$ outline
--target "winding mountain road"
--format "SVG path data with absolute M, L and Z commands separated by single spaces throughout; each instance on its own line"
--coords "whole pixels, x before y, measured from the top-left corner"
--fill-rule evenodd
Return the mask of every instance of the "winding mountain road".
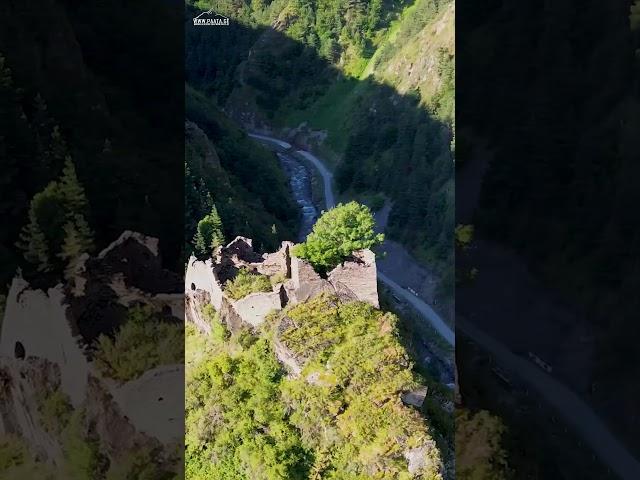
M 508 348 L 473 325 L 457 316 L 456 327 L 475 342 L 494 355 L 496 362 L 507 367 L 511 373 L 515 374 L 530 386 L 554 408 L 606 465 L 621 478 L 627 480 L 640 480 L 640 464 L 637 459 L 633 457 L 626 447 L 613 435 L 607 426 L 589 406 L 586 402 L 559 381 L 541 369 L 532 362 L 511 352 Z

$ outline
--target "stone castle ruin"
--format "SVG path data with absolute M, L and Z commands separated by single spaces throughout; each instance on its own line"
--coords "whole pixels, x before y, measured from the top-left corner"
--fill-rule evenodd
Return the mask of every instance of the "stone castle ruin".
M 181 438 L 183 434 L 183 418 L 174 419 L 175 411 L 181 409 L 183 399 L 180 388 L 184 377 L 184 365 L 166 365 L 155 368 L 136 379 L 122 383 L 103 377 L 92 363 L 92 345 L 101 334 L 112 335 L 127 319 L 127 313 L 132 306 L 145 305 L 162 314 L 163 321 L 181 322 L 184 317 L 184 302 L 182 277 L 162 268 L 157 239 L 128 231 L 96 256 L 83 255 L 71 280 L 44 290 L 33 286 L 19 274 L 13 281 L 8 294 L 0 336 L 0 377 L 4 386 L 0 391 L 0 434 L 17 434 L 36 447 L 38 457 L 54 463 L 61 452 L 56 440 L 35 421 L 38 417 L 38 399 L 58 389 L 67 395 L 73 407 L 86 409 L 88 421 L 93 423 L 101 439 L 114 454 L 145 445 L 161 444 Z
M 288 305 L 304 302 L 322 293 L 336 294 L 343 300 L 360 300 L 379 308 L 375 254 L 369 250 L 358 251 L 323 277 L 318 274 L 308 262 L 291 255 L 292 242 L 283 242 L 278 252 L 259 255 L 253 249 L 251 239 L 239 236 L 226 246 L 218 248 L 211 259 L 201 261 L 192 256 L 189 260 L 185 277 L 185 299 L 186 319 L 192 322 L 202 331 L 209 333 L 211 328 L 208 319 L 202 317 L 202 307 L 210 303 L 219 314 L 221 319 L 231 331 L 236 331 L 243 326 L 254 328 L 262 324 L 269 313 L 283 309 Z M 225 291 L 226 284 L 234 279 L 241 269 L 272 278 L 272 291 L 252 293 L 238 300 L 232 299 Z

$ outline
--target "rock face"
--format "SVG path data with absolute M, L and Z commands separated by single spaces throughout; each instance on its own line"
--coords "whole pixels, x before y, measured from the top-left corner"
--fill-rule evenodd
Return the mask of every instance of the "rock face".
M 428 391 L 426 387 L 417 390 L 406 392 L 401 395 L 401 401 L 407 405 L 416 407 L 421 408 L 427 395 Z
M 22 359 L 33 357 L 45 360 L 57 366 L 61 380 L 61 388 L 70 398 L 73 405 L 78 406 L 86 396 L 86 383 L 89 370 L 88 361 L 81 346 L 81 337 L 73 332 L 68 316 L 68 303 L 63 289 L 60 285 L 50 289 L 46 292 L 42 290 L 32 290 L 27 282 L 18 276 L 13 281 L 8 295 L 4 319 L 0 336 L 0 357 Z
M 31 448 L 35 456 L 43 460 L 55 463 L 62 455 L 62 448 L 53 435 L 47 432 L 37 421 L 39 401 L 42 395 L 46 395 L 52 392 L 60 386 L 60 373 L 56 365 L 46 360 L 33 358 L 26 360 L 16 360 L 11 358 L 3 357 L 0 362 L 0 437 L 9 434 L 19 434 Z
M 190 257 L 185 278 L 186 318 L 207 334 L 211 329 L 202 318 L 200 311 L 208 300 L 220 314 L 221 319 L 233 332 L 245 325 L 255 328 L 259 326 L 270 312 L 279 310 L 290 304 L 304 302 L 323 293 L 335 294 L 344 300 L 357 300 L 369 303 L 375 307 L 379 308 L 375 255 L 369 250 L 357 251 L 348 259 L 329 273 L 326 278 L 322 278 L 306 260 L 291 256 L 292 242 L 283 242 L 278 251 L 260 256 L 253 250 L 251 238 L 237 237 L 230 243 L 216 250 L 213 258 L 205 261 Z M 242 268 L 279 280 L 272 292 L 253 293 L 239 300 L 232 300 L 224 291 L 224 287 Z

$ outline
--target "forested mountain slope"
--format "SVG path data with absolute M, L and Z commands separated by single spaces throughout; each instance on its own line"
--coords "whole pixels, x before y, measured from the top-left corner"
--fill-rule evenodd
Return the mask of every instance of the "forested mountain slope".
M 3 2 L 0 8 L 0 153 L 3 167 L 0 206 L 4 227 L 0 235 L 0 290 L 4 288 L 20 263 L 26 275 L 39 266 L 23 260 L 22 252 L 15 245 L 24 226 L 29 223 L 29 209 L 33 198 L 62 176 L 66 158 L 70 157 L 77 183 L 85 189 L 87 204 L 82 214 L 92 232 L 95 248 L 102 248 L 128 228 L 160 237 L 165 261 L 176 267 L 182 242 L 175 225 L 181 225 L 182 194 L 171 186 L 183 168 L 174 160 L 182 155 L 182 139 L 175 134 L 183 119 L 183 100 L 165 96 L 167 90 L 181 86 L 182 33 L 170 25 L 179 25 L 178 9 L 147 0 L 131 5 L 77 4 L 71 1 L 27 0 L 23 2 Z M 41 214 L 36 222 L 47 238 L 59 235 L 57 227 L 48 228 L 44 223 L 57 215 Z M 60 215 L 50 188 L 40 203 Z M 62 245 L 54 239 L 47 247 L 54 258 Z M 148 20 L 142 25 L 129 20 L 143 15 Z M 161 39 L 156 36 L 159 27 L 164 29 Z M 149 71 L 154 71 L 154 82 L 149 81 Z M 167 223 L 166 216 L 177 219 Z M 111 25 L 121 25 L 117 32 Z
M 468 80 L 458 99 L 463 137 L 479 139 L 476 145 L 458 145 L 461 170 L 486 162 L 478 206 L 473 220 L 477 237 L 515 250 L 534 276 L 576 313 L 576 319 L 569 317 L 572 326 L 591 333 L 573 341 L 593 349 L 593 356 L 579 366 L 590 387 L 577 391 L 605 415 L 638 453 L 636 429 L 629 421 L 637 412 L 638 384 L 629 380 L 639 378 L 637 347 L 640 336 L 637 319 L 640 272 L 637 256 L 640 236 L 637 207 L 640 197 L 637 181 L 639 172 L 640 84 L 638 1 L 612 2 L 561 0 L 542 10 L 538 2 L 520 2 L 517 9 L 500 2 L 484 6 L 470 2 L 458 20 L 467 41 L 458 47 L 465 60 L 459 77 Z M 574 348 L 554 340 L 549 351 L 562 353 L 553 369 L 570 368 Z
M 187 23 L 201 7 L 229 16 L 238 23 L 225 29 L 201 29 L 187 26 L 187 77 L 195 86 L 213 97 L 234 118 L 250 129 L 268 128 L 277 130 L 296 127 L 305 122 L 309 128 L 321 131 L 325 142 L 316 146 L 324 155 L 337 160 L 338 189 L 356 196 L 370 192 L 382 192 L 395 202 L 388 227 L 391 235 L 400 239 L 422 258 L 445 270 L 451 262 L 453 221 L 453 95 L 454 89 L 453 32 L 454 2 L 431 0 L 408 2 L 322 0 L 318 1 L 231 2 L 200 0 L 187 15 Z M 218 41 L 221 54 L 207 55 L 207 46 Z
M 275 155 L 250 139 L 209 100 L 190 87 L 186 87 L 185 162 L 185 241 L 187 252 L 192 250 L 191 244 L 197 229 L 198 222 L 211 212 L 214 205 L 221 218 L 224 236 L 228 242 L 238 235 L 254 238 L 256 249 L 275 249 L 281 240 L 294 238 L 299 215 L 297 206 L 291 197 L 286 177 L 281 170 Z

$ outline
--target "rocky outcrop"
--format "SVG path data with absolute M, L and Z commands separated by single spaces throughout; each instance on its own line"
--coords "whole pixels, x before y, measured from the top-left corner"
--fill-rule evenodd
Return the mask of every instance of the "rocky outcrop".
M 421 408 L 429 390 L 425 387 L 419 389 L 402 393 L 401 395 L 401 399 L 404 404 L 415 407 L 419 409 Z
M 77 406 L 82 402 L 86 395 L 86 384 L 89 368 L 82 344 L 82 338 L 74 332 L 68 315 L 69 311 L 68 300 L 61 284 L 46 291 L 38 289 L 31 289 L 29 283 L 17 276 L 13 281 L 7 297 L 7 301 L 0 339 L 0 357 L 22 359 L 33 357 L 50 362 L 59 369 L 61 388 L 70 398 L 72 403 Z
M 212 259 L 201 261 L 192 256 L 189 260 L 185 280 L 185 292 L 187 309 L 186 318 L 207 334 L 210 330 L 199 311 L 206 305 L 207 298 L 220 314 L 220 318 L 233 332 L 245 325 L 254 328 L 259 326 L 270 312 L 277 311 L 288 305 L 304 302 L 323 293 L 336 295 L 344 301 L 360 300 L 379 308 L 375 255 L 371 250 L 358 251 L 331 271 L 325 278 L 318 274 L 307 260 L 291 256 L 292 242 L 283 242 L 278 251 L 259 255 L 253 250 L 252 240 L 239 236 L 226 246 L 217 248 Z M 239 300 L 231 299 L 224 291 L 225 284 L 234 279 L 241 268 L 270 277 L 279 281 L 272 292 L 253 293 Z
M 295 355 L 293 351 L 287 347 L 281 339 L 282 333 L 292 326 L 294 323 L 292 319 L 286 316 L 280 320 L 273 340 L 274 352 L 279 361 L 286 369 L 291 377 L 298 377 L 302 371 L 305 359 Z
M 136 429 L 130 419 L 114 399 L 112 394 L 103 381 L 94 376 L 90 376 L 88 384 L 86 406 L 86 420 L 100 440 L 104 452 L 111 458 L 125 457 L 128 452 L 138 451 L 144 446 L 156 447 L 161 444 L 158 440 Z
M 207 292 L 209 301 L 218 312 L 222 307 L 223 294 L 222 283 L 218 277 L 219 274 L 215 268 L 212 260 L 200 261 L 193 256 L 189 259 L 185 278 L 185 301 L 187 305 L 193 299 L 197 305 L 197 291 Z M 187 319 L 194 321 L 190 311 L 187 311 Z
M 417 476 L 426 471 L 434 471 L 439 469 L 440 461 L 437 459 L 431 457 L 432 452 L 436 451 L 435 442 L 429 442 L 429 444 L 407 450 L 404 452 L 404 456 L 408 463 L 408 470 L 411 475 Z
M 0 361 L 0 437 L 11 434 L 21 437 L 30 447 L 35 457 L 44 462 L 57 463 L 62 459 L 62 447 L 53 435 L 46 430 L 39 420 L 38 412 L 41 399 L 60 387 L 60 370 L 54 363 L 41 359 L 31 358 L 25 361 L 2 357 Z
M 176 386 L 184 382 L 184 365 L 162 365 L 148 371 L 139 377 L 135 379 L 120 385 L 109 385 L 109 391 L 115 403 L 122 414 L 139 433 L 158 440 L 163 444 L 176 443 L 182 443 L 184 436 L 184 417 L 176 414 L 184 409 L 184 391 Z

